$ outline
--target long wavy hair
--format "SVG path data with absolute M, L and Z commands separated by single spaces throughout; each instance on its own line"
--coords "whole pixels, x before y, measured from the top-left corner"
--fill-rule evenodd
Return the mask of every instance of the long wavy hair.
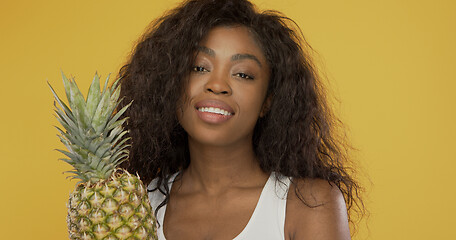
M 293 179 L 314 178 L 324 179 L 337 185 L 344 197 L 349 215 L 349 219 L 353 228 L 353 215 L 361 216 L 364 211 L 363 201 L 360 196 L 362 188 L 353 176 L 354 169 L 347 151 L 353 148 L 346 141 L 342 123 L 333 113 L 328 103 L 325 89 L 311 58 L 312 49 L 305 40 L 296 23 L 279 12 L 271 10 L 260 12 L 247 0 L 189 0 L 152 22 L 150 27 L 138 42 L 129 59 L 119 72 L 122 85 L 121 94 L 125 97 L 120 108 L 133 100 L 132 106 L 124 113 L 129 118 L 126 125 L 131 139 L 130 159 L 124 166 L 131 172 L 137 172 L 146 184 L 156 177 L 159 190 L 167 197 L 160 207 L 167 203 L 170 194 L 167 183 L 170 175 L 186 168 L 190 162 L 187 138 L 187 134 L 177 121 L 176 109 L 194 60 L 194 55 L 202 38 L 213 28 L 219 26 L 245 26 L 253 33 L 270 66 L 270 78 L 267 96 L 273 96 L 268 113 L 257 121 L 253 137 L 253 148 L 258 157 L 260 166 L 264 172 L 278 172 Z M 302 201 L 311 207 L 304 199 L 300 193 L 295 192 Z

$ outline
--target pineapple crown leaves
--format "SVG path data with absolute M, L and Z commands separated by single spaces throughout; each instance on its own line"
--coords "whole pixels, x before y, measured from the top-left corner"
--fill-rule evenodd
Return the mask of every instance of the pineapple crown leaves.
M 119 119 L 126 110 L 132 104 L 131 102 L 116 112 L 115 111 L 122 99 L 119 100 L 120 92 L 120 88 L 119 79 L 116 80 L 111 87 L 108 87 L 109 75 L 105 80 L 103 90 L 100 89 L 100 78 L 96 72 L 85 100 L 74 79 L 69 79 L 62 73 L 62 77 L 68 102 L 68 106 L 60 99 L 50 84 L 48 84 L 55 98 L 54 102 L 56 117 L 63 129 L 56 127 L 59 133 L 58 137 L 66 147 L 68 151 L 56 149 L 67 157 L 59 159 L 68 163 L 74 167 L 74 171 L 67 171 L 73 174 L 70 178 L 76 178 L 81 180 L 81 182 L 90 182 L 94 183 L 109 178 L 115 170 L 117 166 L 128 158 L 128 148 L 130 145 L 126 142 L 131 138 L 123 138 L 127 131 L 124 131 L 122 125 L 128 118 Z

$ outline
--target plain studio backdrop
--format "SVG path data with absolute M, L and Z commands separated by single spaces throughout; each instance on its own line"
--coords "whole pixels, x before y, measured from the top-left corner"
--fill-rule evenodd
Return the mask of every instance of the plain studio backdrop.
M 456 191 L 455 185 L 456 150 L 456 72 L 456 2 L 448 0 L 426 1 L 385 0 L 379 1 L 349 0 L 345 1 L 256 0 L 255 4 L 261 9 L 275 9 L 283 12 L 298 23 L 308 41 L 317 52 L 317 64 L 326 73 L 331 93 L 341 101 L 334 106 L 349 129 L 348 135 L 359 150 L 352 157 L 360 161 L 363 173 L 362 180 L 368 190 L 366 205 L 371 215 L 359 227 L 359 232 L 353 239 L 455 239 Z M 60 74 L 60 68 L 69 76 L 74 76 L 85 94 L 96 70 L 103 78 L 112 73 L 113 79 L 126 60 L 133 46 L 150 21 L 176 5 L 177 1 L 166 0 L 130 1 L 84 0 L 30 1 L 3 1 L 0 8 L 0 74 L 1 123 L 0 154 L 1 163 L 0 186 L 0 235 L 2 239 L 67 239 L 66 202 L 76 182 L 65 179 L 63 172 L 72 169 L 66 163 L 56 160 L 63 156 L 53 149 L 63 147 L 56 136 L 57 121 L 53 115 L 53 97 L 45 81 L 50 82 L 62 97 L 64 92 Z

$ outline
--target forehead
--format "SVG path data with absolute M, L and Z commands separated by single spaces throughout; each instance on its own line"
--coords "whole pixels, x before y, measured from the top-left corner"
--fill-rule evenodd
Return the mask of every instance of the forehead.
M 199 45 L 200 45 L 198 51 L 201 51 L 209 55 L 215 56 L 218 52 L 220 54 L 227 53 L 251 53 L 258 57 L 260 61 L 266 63 L 266 60 L 263 52 L 253 34 L 250 29 L 244 26 L 221 26 L 213 28 L 209 31 L 207 35 L 203 38 Z
M 252 33 L 251 29 L 245 26 L 241 25 L 229 25 L 225 26 L 223 25 L 221 26 L 217 26 L 212 28 L 206 35 L 202 40 L 203 41 L 207 41 L 209 37 L 210 38 L 219 35 L 231 36 L 236 35 L 242 36 L 246 38 L 251 38 L 252 41 L 255 42 L 254 38 L 254 34 Z

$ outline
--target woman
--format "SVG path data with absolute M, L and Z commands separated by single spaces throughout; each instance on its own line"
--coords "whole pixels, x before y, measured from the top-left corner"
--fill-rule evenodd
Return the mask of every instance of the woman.
M 149 186 L 149 196 L 159 224 L 158 233 L 160 239 L 231 239 L 350 239 L 349 218 L 354 206 L 363 206 L 358 194 L 360 188 L 347 169 L 346 145 L 336 137 L 334 127 L 337 122 L 327 106 L 317 74 L 306 52 L 306 43 L 285 23 L 291 21 L 274 10 L 258 14 L 250 2 L 243 0 L 190 0 L 155 21 L 136 47 L 129 62 L 121 69 L 123 103 L 134 102 L 126 114 L 129 118 L 127 128 L 132 138 L 129 171 L 137 172 Z

